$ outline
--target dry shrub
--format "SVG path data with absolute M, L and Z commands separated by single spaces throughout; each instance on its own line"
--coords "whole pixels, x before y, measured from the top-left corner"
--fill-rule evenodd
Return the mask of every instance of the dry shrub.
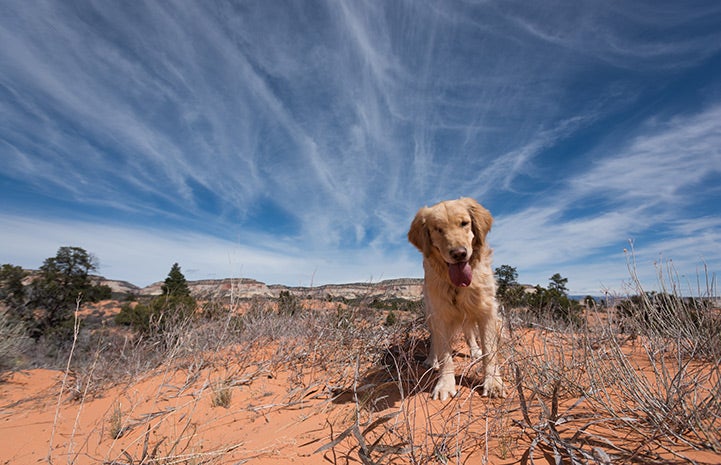
M 26 331 L 24 326 L 21 322 L 13 320 L 3 308 L 0 308 L 0 381 L 1 381 L 5 370 L 9 370 L 16 367 L 24 352 L 30 344 L 30 338 L 26 336 Z
M 356 361 L 352 378 L 336 396 L 336 402 L 350 406 L 351 410 L 342 416 L 329 421 L 330 440 L 317 450 L 330 463 L 344 464 L 361 462 L 367 464 L 391 464 L 464 463 L 468 457 L 480 457 L 487 462 L 489 454 L 489 442 L 492 437 L 500 434 L 508 424 L 507 411 L 502 400 L 491 401 L 480 396 L 481 386 L 477 371 L 479 367 L 469 360 L 458 365 L 463 367 L 458 381 L 461 387 L 457 396 L 444 403 L 430 401 L 430 394 L 435 378 L 435 372 L 424 367 L 423 362 L 428 352 L 428 334 L 422 319 L 394 325 L 394 330 L 388 334 L 381 358 L 369 366 Z
M 428 349 L 428 334 L 422 317 L 415 319 L 401 311 L 397 324 L 383 325 L 385 313 L 362 306 L 339 303 L 335 309 L 314 309 L 311 302 L 290 301 L 280 310 L 276 302 L 257 299 L 242 307 L 236 302 L 216 304 L 200 318 L 186 318 L 154 336 L 100 330 L 95 340 L 80 339 L 72 365 L 81 401 L 103 383 L 134 382 L 161 372 L 167 379 L 180 372 L 186 380 L 179 390 L 201 383 L 212 405 L 229 407 L 231 389 L 283 371 L 288 380 L 287 399 L 268 408 L 290 408 L 309 399 L 326 399 L 327 425 L 317 446 L 318 460 L 332 463 L 403 464 L 491 462 L 493 454 L 531 464 L 542 456 L 556 463 L 615 463 L 684 462 L 690 460 L 680 447 L 721 452 L 721 397 L 718 337 L 711 329 L 716 322 L 712 313 L 688 313 L 694 302 L 677 298 L 651 302 L 665 326 L 638 326 L 630 336 L 621 331 L 613 309 L 597 309 L 582 326 L 555 325 L 550 320 L 532 329 L 515 314 L 507 315 L 507 341 L 501 348 L 505 380 L 512 386 L 508 400 L 491 400 L 481 397 L 476 363 L 461 353 L 458 379 L 459 395 L 444 404 L 428 400 L 436 375 L 422 365 Z M 134 450 L 127 449 L 111 463 L 222 463 L 222 455 L 237 446 L 232 445 L 200 455 L 189 452 L 197 438 L 191 413 L 173 437 L 159 435 L 160 425 L 171 417 L 141 418 L 128 405 L 119 412 L 108 412 L 108 434 L 139 434 Z
M 704 299 L 688 299 L 677 294 L 667 294 L 667 289 L 679 290 L 678 282 L 661 282 L 661 297 L 654 298 L 643 290 L 631 267 L 637 297 L 631 301 L 637 310 L 622 315 L 644 315 L 636 320 L 631 336 L 624 333 L 630 322 L 622 319 L 620 326 L 614 309 L 606 309 L 606 313 L 589 313 L 585 328 L 550 328 L 513 335 L 517 341 L 509 362 L 513 371 L 522 418 L 514 421 L 526 437 L 527 448 L 520 461 L 532 463 L 534 456 L 542 455 L 558 463 L 684 463 L 692 461 L 685 450 L 703 450 L 721 453 L 721 385 L 718 319 L 707 303 L 714 301 L 710 288 Z
M 587 366 L 590 378 L 596 381 L 591 399 L 596 405 L 620 419 L 619 429 L 627 434 L 640 438 L 640 448 L 659 449 L 684 461 L 688 458 L 677 452 L 679 444 L 691 449 L 706 450 L 721 454 L 721 398 L 721 323 L 718 312 L 711 304 L 718 301 L 714 294 L 713 281 L 707 276 L 697 281 L 706 283 L 706 288 L 696 287 L 697 298 L 684 297 L 680 292 L 681 284 L 671 262 L 657 268 L 660 293 L 646 292 L 638 279 L 631 259 L 629 266 L 636 299 L 630 300 L 635 318 L 631 339 L 638 354 L 635 358 L 631 357 L 617 328 L 608 328 L 608 342 L 602 351 L 591 351 Z
M 516 387 L 505 402 L 480 398 L 472 362 L 462 372 L 458 383 L 466 388 L 444 405 L 428 401 L 428 392 L 436 375 L 421 364 L 427 350 L 427 334 L 421 320 L 413 326 L 396 326 L 379 363 L 364 371 L 357 361 L 352 381 L 341 393 L 353 407 L 353 414 L 329 423 L 330 440 L 317 450 L 331 463 L 467 463 L 472 456 L 487 464 L 490 460 L 489 446 L 502 458 L 513 456 L 522 463 L 537 463 L 539 459 L 557 463 L 693 463 L 688 451 L 699 450 L 720 453 L 721 391 L 718 343 L 719 332 L 713 329 L 717 322 L 711 314 L 701 313 L 693 300 L 677 298 L 655 302 L 664 323 L 663 331 L 647 328 L 631 337 L 621 331 L 613 309 L 597 308 L 580 327 L 546 319 L 541 327 L 536 319 L 531 326 L 513 313 L 508 320 L 508 341 L 502 349 L 506 378 Z

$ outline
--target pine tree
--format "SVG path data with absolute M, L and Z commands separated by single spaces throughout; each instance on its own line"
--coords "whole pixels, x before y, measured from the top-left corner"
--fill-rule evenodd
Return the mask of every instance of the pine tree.
M 509 265 L 501 265 L 495 269 L 495 274 L 498 285 L 498 293 L 500 297 L 504 296 L 506 290 L 518 284 L 517 280 L 518 276 L 516 268 Z
M 562 277 L 559 273 L 555 273 L 549 280 L 549 285 L 548 289 L 556 292 L 562 295 L 567 294 L 568 290 L 566 286 L 568 279 Z
M 509 265 L 502 265 L 495 269 L 495 275 L 498 286 L 497 289 L 497 296 L 501 303 L 508 307 L 513 307 L 521 305 L 524 295 L 524 290 L 517 281 L 518 275 L 516 268 Z
M 167 278 L 165 279 L 164 283 L 161 287 L 162 295 L 179 296 L 190 296 L 190 290 L 185 277 L 181 271 L 180 265 L 176 262 L 172 266 Z
M 37 318 L 37 324 L 32 336 L 36 338 L 50 330 L 54 331 L 69 326 L 77 301 L 92 302 L 111 297 L 111 289 L 107 286 L 93 284 L 90 273 L 97 270 L 97 259 L 91 254 L 79 247 L 64 246 L 59 248 L 55 257 L 46 259 L 40 269 L 38 278 L 30 285 L 28 309 L 31 311 L 36 308 L 43 309 L 43 314 Z
M 130 304 L 124 305 L 115 320 L 117 324 L 129 325 L 144 333 L 155 334 L 163 333 L 174 325 L 196 318 L 197 302 L 191 295 L 189 287 L 178 263 L 174 263 L 161 288 L 162 294 L 154 298 L 149 303 L 139 303 L 134 306 Z

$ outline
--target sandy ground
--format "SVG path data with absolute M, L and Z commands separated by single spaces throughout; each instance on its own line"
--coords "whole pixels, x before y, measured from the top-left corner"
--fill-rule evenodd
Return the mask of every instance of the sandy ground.
M 288 392 L 288 380 L 268 374 L 260 374 L 247 386 L 240 376 L 232 381 L 243 385 L 223 387 L 231 391 L 228 406 L 213 406 L 213 397 L 220 388 L 213 386 L 214 373 L 204 373 L 192 383 L 181 373 L 160 373 L 136 384 L 115 387 L 95 394 L 93 398 L 80 399 L 66 387 L 61 396 L 64 373 L 46 370 L 32 370 L 16 373 L 0 387 L 0 463 L 15 464 L 43 462 L 48 459 L 57 464 L 139 463 L 143 457 L 164 457 L 196 463 L 222 455 L 221 463 L 236 463 L 245 459 L 255 459 L 253 463 L 317 463 L 318 458 L 312 455 L 326 437 L 325 427 L 329 406 L 326 400 L 312 397 L 303 399 L 304 392 Z M 74 381 L 66 378 L 66 385 Z
M 464 376 L 468 361 L 461 348 L 457 357 L 460 395 L 446 403 L 428 399 L 432 375 L 418 371 L 400 384 L 391 373 L 371 367 L 346 367 L 344 372 L 329 372 L 320 366 L 294 367 L 292 359 L 280 364 L 269 363 L 275 348 L 260 348 L 257 353 L 240 357 L 230 348 L 227 353 L 214 354 L 202 364 L 184 363 L 160 368 L 111 386 L 81 382 L 75 373 L 38 369 L 14 373 L 0 383 L 0 464 L 116 464 L 163 463 L 280 464 L 363 463 L 365 453 L 373 458 L 365 463 L 481 463 L 498 464 L 529 463 L 529 433 L 518 425 L 523 421 L 518 393 L 511 387 L 507 399 L 488 399 L 480 396 L 476 379 Z M 721 455 L 677 445 L 674 453 L 659 452 L 679 462 L 677 453 L 700 464 L 721 464 Z M 536 331 L 515 336 L 538 353 L 554 350 Z M 571 394 L 563 398 L 558 411 L 574 409 L 574 418 L 583 417 L 585 405 Z M 534 463 L 554 463 L 554 457 L 536 448 Z M 600 436 L 612 437 L 611 426 L 592 429 Z M 629 343 L 628 353 L 640 350 Z M 644 369 L 641 357 L 636 368 Z

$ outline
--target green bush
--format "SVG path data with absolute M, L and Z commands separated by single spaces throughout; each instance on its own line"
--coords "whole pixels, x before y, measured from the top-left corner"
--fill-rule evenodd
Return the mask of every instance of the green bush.
M 673 337 L 682 334 L 721 334 L 721 320 L 716 313 L 712 310 L 713 306 L 707 299 L 685 298 L 666 293 L 646 292 L 642 294 L 631 296 L 616 306 L 616 313 L 621 331 L 626 333 L 637 334 L 653 334 Z
M 129 303 L 126 303 L 121 306 L 120 312 L 115 317 L 115 322 L 120 325 L 131 326 L 135 329 L 142 332 L 148 332 L 150 328 L 150 319 L 151 313 L 149 305 L 140 303 L 133 304 Z
M 507 308 L 521 308 L 520 315 L 527 323 L 538 323 L 549 324 L 559 323 L 577 326 L 582 325 L 584 320 L 582 306 L 576 301 L 568 297 L 566 285 L 568 280 L 557 273 L 550 278 L 548 288 L 537 285 L 532 292 L 526 292 L 524 288 L 515 281 L 516 277 L 515 268 L 504 265 L 496 270 L 496 275 L 499 280 L 499 290 L 503 290 L 498 297 Z
M 115 323 L 130 326 L 142 333 L 157 334 L 165 332 L 169 327 L 177 322 L 195 318 L 197 307 L 195 299 L 189 296 L 173 296 L 161 295 L 145 303 L 140 302 L 135 305 L 127 303 L 122 306 L 121 310 L 115 318 Z
M 387 315 L 384 324 L 384 326 L 392 326 L 396 324 L 397 322 L 397 317 L 393 310 L 390 310 Z
M 190 290 L 178 264 L 174 263 L 161 289 L 162 294 L 145 303 L 141 301 L 134 306 L 130 303 L 124 304 L 115 319 L 117 324 L 130 326 L 142 333 L 149 334 L 161 334 L 177 323 L 186 321 L 196 317 L 197 309 L 197 302 L 190 294 Z
M 545 289 L 540 286 L 536 286 L 535 292 L 526 293 L 525 300 L 527 307 L 527 311 L 535 320 L 544 321 L 560 322 L 577 326 L 583 324 L 583 309 L 579 303 L 556 289 Z
M 300 299 L 296 296 L 288 291 L 284 290 L 280 292 L 278 300 L 278 313 L 282 315 L 292 316 L 298 312 L 302 311 L 302 305 Z

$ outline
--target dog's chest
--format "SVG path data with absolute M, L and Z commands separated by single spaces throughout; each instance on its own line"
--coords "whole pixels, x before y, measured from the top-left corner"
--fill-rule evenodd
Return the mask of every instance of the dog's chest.
M 480 303 L 479 294 L 476 289 L 460 288 L 455 288 L 454 286 L 449 294 L 450 300 L 450 304 L 462 313 L 474 313 L 479 310 Z
M 473 288 L 460 288 L 448 285 L 442 285 L 433 290 L 426 288 L 426 295 L 429 300 L 432 307 L 437 309 L 442 308 L 447 312 L 453 312 L 461 315 L 468 314 L 477 314 L 480 310 L 481 301 L 478 290 Z

